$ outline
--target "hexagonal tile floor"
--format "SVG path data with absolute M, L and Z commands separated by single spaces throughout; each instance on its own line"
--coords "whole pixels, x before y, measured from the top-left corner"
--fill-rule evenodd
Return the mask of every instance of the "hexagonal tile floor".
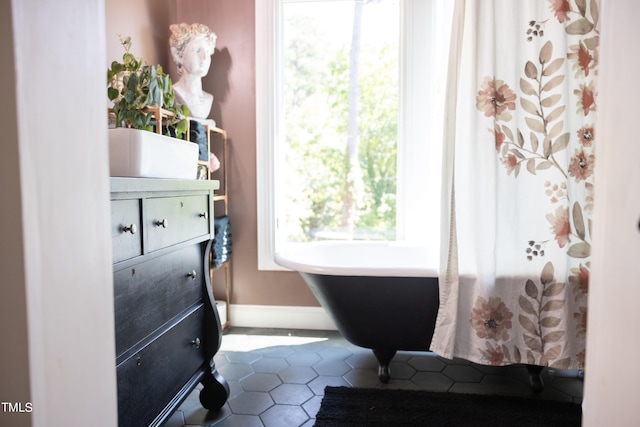
M 536 394 L 529 388 L 526 368 L 522 366 L 494 367 L 478 365 L 460 359 L 448 360 L 427 352 L 398 352 L 391 364 L 391 379 L 386 385 L 379 382 L 377 372 L 377 362 L 371 351 L 349 344 L 337 331 L 314 331 L 271 329 L 232 328 L 224 334 L 221 348 L 214 360 L 219 372 L 229 382 L 231 394 L 227 402 L 220 411 L 208 411 L 201 407 L 196 388 L 163 427 L 204 426 L 229 427 L 272 427 L 313 426 L 326 386 L 374 387 L 385 388 L 414 389 L 449 392 L 528 396 L 553 400 L 581 402 L 583 389 L 582 372 L 545 369 L 542 375 L 545 385 L 544 391 Z

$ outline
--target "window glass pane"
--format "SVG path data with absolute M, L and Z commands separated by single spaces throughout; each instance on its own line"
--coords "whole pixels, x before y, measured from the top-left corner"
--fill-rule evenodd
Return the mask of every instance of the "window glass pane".
M 396 175 L 398 128 L 399 0 L 328 1 L 285 1 L 283 5 L 284 131 L 280 168 L 277 172 L 281 189 L 279 229 L 285 241 L 303 241 L 333 238 L 346 239 L 377 239 L 394 240 L 396 236 Z

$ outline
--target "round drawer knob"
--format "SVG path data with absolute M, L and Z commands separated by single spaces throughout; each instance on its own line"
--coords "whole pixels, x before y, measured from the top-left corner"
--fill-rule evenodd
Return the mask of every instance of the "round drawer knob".
M 199 338 L 195 338 L 195 339 L 191 341 L 191 345 L 195 347 L 196 348 L 200 348 L 201 344 L 201 340 Z
M 156 223 L 156 226 L 160 227 L 160 226 L 164 228 L 168 227 L 168 221 L 167 219 L 163 219 L 161 220 L 156 220 L 155 225 Z
M 136 234 L 137 230 L 137 226 L 135 224 L 131 224 L 127 226 L 123 226 L 122 231 L 126 233 L 127 232 L 131 233 L 132 234 Z
M 205 210 L 205 212 L 199 214 L 200 217 L 207 219 L 208 218 L 208 214 Z
M 195 280 L 195 279 L 197 275 L 196 271 L 194 270 L 193 270 L 185 275 L 193 280 Z

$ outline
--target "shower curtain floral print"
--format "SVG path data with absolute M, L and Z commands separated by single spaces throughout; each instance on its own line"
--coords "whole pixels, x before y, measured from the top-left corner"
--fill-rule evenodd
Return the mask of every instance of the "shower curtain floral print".
M 449 153 L 448 185 L 444 255 L 441 276 L 441 305 L 431 349 L 446 357 L 459 357 L 489 365 L 522 363 L 566 369 L 584 368 L 588 286 L 590 269 L 594 155 L 595 144 L 596 80 L 598 61 L 598 2 L 594 0 L 523 0 L 461 1 L 456 4 L 458 57 L 450 64 L 456 71 L 455 88 L 449 91 L 456 103 L 447 110 L 455 116 L 445 140 L 445 151 Z

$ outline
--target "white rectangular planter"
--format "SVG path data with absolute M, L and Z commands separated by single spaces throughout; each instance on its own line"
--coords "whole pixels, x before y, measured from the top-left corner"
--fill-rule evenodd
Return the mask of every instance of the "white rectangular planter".
M 109 150 L 110 176 L 123 177 L 165 178 L 186 179 L 195 179 L 197 175 L 198 157 L 198 145 L 192 142 L 169 137 L 153 132 L 127 128 L 109 129 Z

